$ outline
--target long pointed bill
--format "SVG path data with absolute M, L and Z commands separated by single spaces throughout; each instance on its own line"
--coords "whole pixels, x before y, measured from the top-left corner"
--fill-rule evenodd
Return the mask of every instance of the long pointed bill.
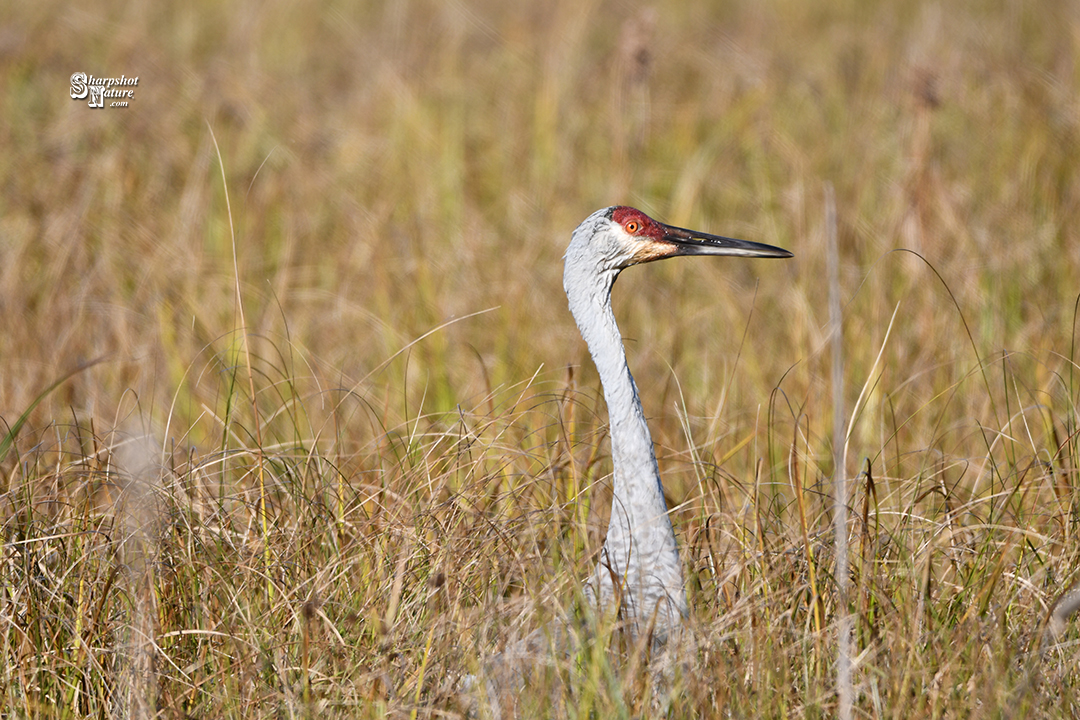
M 686 255 L 707 255 L 776 258 L 788 258 L 794 255 L 787 250 L 770 245 L 709 234 L 666 225 L 659 223 L 665 232 L 660 240 L 654 240 L 652 249 L 657 255 L 644 261 Z

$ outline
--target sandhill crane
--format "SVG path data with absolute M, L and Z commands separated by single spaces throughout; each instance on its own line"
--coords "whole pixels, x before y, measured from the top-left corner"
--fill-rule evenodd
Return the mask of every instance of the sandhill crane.
M 621 615 L 633 637 L 651 628 L 654 648 L 663 645 L 687 615 L 687 603 L 676 540 L 666 505 L 651 437 L 611 306 L 611 291 L 618 274 L 629 266 L 682 255 L 721 255 L 782 258 L 792 257 L 792 252 L 776 247 L 673 227 L 656 221 L 635 208 L 616 206 L 595 211 L 574 232 L 565 255 L 564 286 L 571 311 L 598 371 L 608 409 L 614 480 L 612 506 L 606 538 L 597 568 L 586 584 L 587 594 L 603 612 L 615 607 L 621 598 Z
M 688 611 L 676 540 L 667 510 L 652 441 L 611 306 L 611 290 L 620 271 L 633 265 L 683 255 L 723 255 L 785 258 L 793 255 L 781 248 L 668 226 L 631 207 L 615 206 L 595 211 L 574 231 L 565 255 L 564 286 L 572 313 L 599 373 L 609 414 L 610 438 L 614 469 L 613 497 L 608 530 L 598 565 L 585 584 L 586 596 L 601 614 L 617 609 L 632 639 L 649 632 L 653 651 L 664 647 L 680 629 Z M 544 648 L 566 644 L 568 635 L 564 626 L 554 625 L 511 645 L 487 663 L 485 673 L 486 709 L 492 718 L 504 717 L 504 700 L 513 709 L 516 694 L 531 665 L 543 663 Z M 462 688 L 475 693 L 478 677 L 465 676 Z

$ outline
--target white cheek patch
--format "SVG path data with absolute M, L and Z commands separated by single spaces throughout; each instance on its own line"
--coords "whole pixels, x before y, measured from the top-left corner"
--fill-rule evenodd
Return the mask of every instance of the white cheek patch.
M 671 243 L 647 239 L 639 239 L 636 243 L 636 247 L 632 257 L 633 261 L 638 263 L 647 262 L 660 259 L 674 255 L 677 251 L 677 247 Z

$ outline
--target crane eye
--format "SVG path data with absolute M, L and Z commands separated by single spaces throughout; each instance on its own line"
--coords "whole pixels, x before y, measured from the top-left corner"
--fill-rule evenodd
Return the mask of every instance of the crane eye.
M 631 234 L 635 234 L 640 228 L 640 224 L 636 221 L 630 220 L 632 221 L 627 222 L 624 227 L 627 232 Z

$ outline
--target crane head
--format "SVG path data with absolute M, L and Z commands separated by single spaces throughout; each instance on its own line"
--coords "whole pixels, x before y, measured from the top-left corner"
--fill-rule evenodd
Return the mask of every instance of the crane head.
M 622 206 L 607 208 L 608 232 L 615 244 L 623 248 L 621 268 L 671 257 L 687 255 L 714 255 L 783 258 L 792 257 L 792 252 L 766 244 L 735 239 L 677 227 L 658 222 L 638 209 Z
M 792 253 L 779 247 L 709 234 L 668 225 L 655 220 L 639 210 L 624 206 L 614 206 L 595 211 L 575 229 L 565 255 L 564 288 L 572 298 L 598 283 L 609 291 L 619 273 L 624 269 L 634 265 L 683 255 L 782 258 L 792 257 Z

